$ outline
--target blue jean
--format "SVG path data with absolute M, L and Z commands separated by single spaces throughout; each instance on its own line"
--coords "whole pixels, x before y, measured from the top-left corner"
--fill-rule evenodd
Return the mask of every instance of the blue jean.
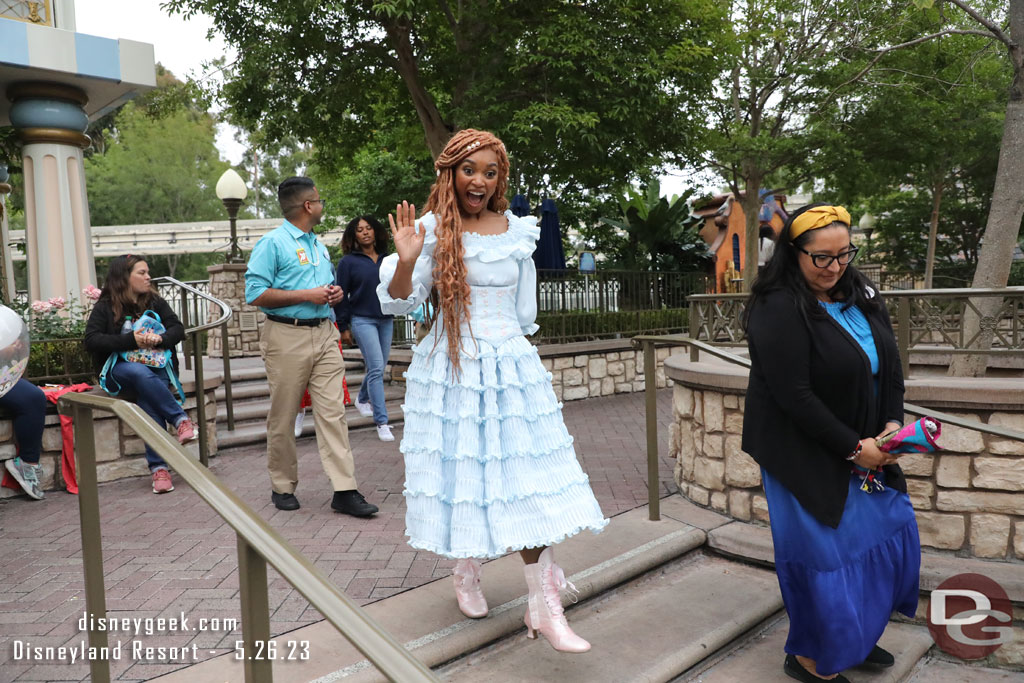
M 120 361 L 113 366 L 109 376 L 125 390 L 135 394 L 134 402 L 155 421 L 160 428 L 166 428 L 167 422 L 174 426 L 188 416 L 175 399 L 168 386 L 166 376 L 163 370 L 156 370 L 140 363 Z M 167 463 L 147 444 L 145 454 L 150 470 L 167 469 Z
M 41 439 L 44 427 L 47 400 L 43 391 L 25 379 L 19 379 L 7 393 L 0 397 L 0 405 L 13 415 L 13 430 L 18 446 L 18 455 L 26 463 L 35 464 L 39 462 L 41 451 Z
M 363 356 L 366 369 L 366 373 L 360 388 L 357 401 L 361 403 L 369 402 L 372 406 L 374 421 L 379 425 L 388 423 L 383 383 L 383 372 L 388 360 L 394 327 L 393 318 L 379 318 L 352 316 L 350 325 L 353 336 Z

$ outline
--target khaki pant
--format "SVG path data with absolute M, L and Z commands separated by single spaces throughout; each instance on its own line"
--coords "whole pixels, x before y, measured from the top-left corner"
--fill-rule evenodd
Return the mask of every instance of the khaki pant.
M 318 447 L 323 467 L 335 491 L 356 489 L 353 456 L 349 441 L 343 394 L 344 363 L 338 345 L 339 333 L 331 323 L 325 322 L 316 327 L 300 327 L 267 320 L 263 325 L 260 347 L 266 368 L 271 397 L 271 408 L 267 418 L 268 468 L 273 491 L 280 493 L 294 493 L 298 482 L 298 472 L 294 431 L 294 422 L 306 387 L 311 395 Z

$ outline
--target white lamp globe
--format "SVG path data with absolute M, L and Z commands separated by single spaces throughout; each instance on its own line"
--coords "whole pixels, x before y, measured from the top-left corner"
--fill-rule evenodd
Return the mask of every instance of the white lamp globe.
M 229 168 L 221 176 L 216 185 L 215 191 L 218 198 L 222 200 L 229 199 L 244 200 L 247 195 L 247 188 L 241 176 L 235 171 Z

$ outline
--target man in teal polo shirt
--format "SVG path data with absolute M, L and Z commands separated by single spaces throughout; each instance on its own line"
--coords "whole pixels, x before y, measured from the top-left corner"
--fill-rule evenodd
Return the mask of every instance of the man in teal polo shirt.
M 344 364 L 338 346 L 339 333 L 329 319 L 329 310 L 342 299 L 343 291 L 334 284 L 334 270 L 326 248 L 312 231 L 321 221 L 325 203 L 311 179 L 291 176 L 279 185 L 278 197 L 285 222 L 259 240 L 251 253 L 246 274 L 246 302 L 259 307 L 267 316 L 261 334 L 260 345 L 271 393 L 271 407 L 267 419 L 268 466 L 272 489 L 272 501 L 281 511 L 300 508 L 295 493 L 298 477 L 293 419 L 307 387 L 311 396 L 318 446 L 322 463 L 335 491 L 331 506 L 334 510 L 359 517 L 370 516 L 379 510 L 358 493 L 343 401 Z

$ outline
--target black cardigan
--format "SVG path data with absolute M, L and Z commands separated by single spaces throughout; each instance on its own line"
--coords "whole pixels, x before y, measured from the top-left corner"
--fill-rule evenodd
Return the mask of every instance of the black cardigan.
M 878 395 L 867 356 L 854 338 L 823 310 L 821 316 L 802 316 L 796 296 L 777 289 L 759 297 L 749 315 L 747 333 L 751 364 L 744 414 L 742 448 L 793 494 L 800 504 L 820 522 L 834 528 L 839 525 L 847 495 L 851 463 L 844 458 L 855 449 L 858 439 L 876 437 L 890 420 L 902 423 L 904 386 L 897 346 L 887 311 L 883 305 L 876 311 L 863 310 L 871 329 L 879 359 Z M 899 465 L 885 466 L 886 485 L 905 493 L 907 484 Z
M 123 334 L 121 329 L 125 318 L 124 314 L 115 321 L 111 298 L 105 297 L 97 301 L 92 310 L 85 329 L 84 342 L 85 349 L 91 354 L 95 372 L 98 376 L 111 353 L 138 349 L 134 334 Z M 158 348 L 171 350 L 184 339 L 184 328 L 178 317 L 163 298 L 153 295 L 149 308 L 158 314 L 166 330 Z M 178 373 L 178 361 L 176 351 L 172 356 L 174 371 Z

